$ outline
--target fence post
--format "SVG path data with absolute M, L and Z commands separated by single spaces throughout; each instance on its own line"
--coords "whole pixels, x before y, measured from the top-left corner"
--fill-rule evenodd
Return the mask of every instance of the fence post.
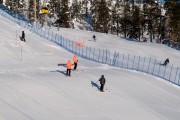
M 176 79 L 176 78 L 178 70 L 180 69 L 178 68 L 177 68 L 175 77 L 174 84 Z
M 86 58 L 88 59 L 87 51 L 88 47 L 87 45 L 86 50 Z
M 90 60 L 91 48 L 90 46 L 89 49 L 89 60 Z
M 151 59 L 150 57 L 149 62 L 147 72 L 148 74 L 150 63 Z
M 74 54 L 73 47 L 73 41 L 71 41 L 71 49 Z
M 174 64 L 172 64 L 170 73 L 169 80 L 170 81 L 172 71 L 173 65 Z
M 80 54 L 80 46 L 78 44 L 77 48 L 78 50 L 77 54 Z
M 64 47 L 62 48 L 66 49 L 66 40 L 63 36 L 63 45 Z
M 135 56 L 134 54 L 132 66 L 132 71 L 133 69 L 134 64 Z
M 56 32 L 54 43 L 56 43 L 57 34 Z
M 129 62 L 129 55 L 128 53 L 128 57 L 127 66 L 127 70 L 129 68 L 129 64 L 128 66 Z
M 164 74 L 163 73 L 163 77 L 164 79 L 166 69 L 166 65 L 165 67 Z
M 100 48 L 99 50 L 98 61 L 99 63 L 100 53 Z
M 123 63 L 124 59 L 124 55 L 123 53 L 122 64 L 122 69 L 123 67 Z
M 95 49 L 94 47 L 93 54 L 93 61 L 94 59 Z
M 78 46 L 79 45 L 75 44 L 75 54 L 79 53 L 78 52 Z
M 45 38 L 45 29 L 44 32 L 43 38 Z
M 104 63 L 104 48 L 103 50 L 102 61 L 100 62 Z
M 66 46 L 67 48 L 67 41 L 65 37 L 64 40 L 64 48 L 67 49 Z
M 84 52 L 84 48 L 85 48 L 83 45 L 82 52 L 82 57 L 85 57 L 83 56 Z
M 47 39 L 46 36 L 47 35 L 46 32 L 47 30 L 45 28 L 44 32 L 45 32 L 44 38 Z
M 180 73 L 179 71 L 179 76 L 178 85 L 180 85 Z
M 48 31 L 48 38 L 47 38 L 49 41 L 49 28 Z
M 156 62 L 156 58 L 155 61 L 153 68 L 152 75 L 153 75 Z
M 87 59 L 89 60 L 89 55 L 88 53 L 89 49 L 88 51 L 89 47 L 87 47 L 86 50 Z
M 50 41 L 52 41 L 53 37 L 53 32 L 52 31 L 50 37 L 51 37 Z M 42 28 L 41 31 L 42 33 Z
M 61 47 L 63 43 L 62 39 L 62 36 L 60 36 L 60 41 Z
M 62 37 L 62 47 L 64 48 L 65 45 L 63 44 L 65 44 L 64 37 Z
M 68 40 L 69 42 L 69 49 L 68 47 L 69 51 L 71 51 L 70 48 L 70 40 Z
M 145 60 L 145 57 L 144 57 L 142 70 L 143 72 Z
M 111 56 L 111 52 L 109 51 L 108 50 L 109 54 L 109 61 L 110 59 L 109 63 L 110 61 L 109 65 L 111 65 L 111 60 L 112 62 Z
M 66 48 L 68 51 L 68 41 L 66 37 L 65 41 L 66 39 Z
M 72 51 L 74 54 L 74 44 L 72 40 Z
M 119 51 L 116 56 L 116 59 L 117 67 L 119 67 Z
M 161 65 L 159 63 L 158 75 L 159 76 L 160 69 Z
M 138 70 L 140 61 L 140 57 L 139 55 L 138 64 L 137 70 Z
M 115 60 L 116 55 L 116 51 L 115 50 L 113 58 L 112 65 L 115 65 L 115 62 L 116 58 Z
M 106 51 L 106 62 L 105 62 L 107 65 L 107 48 Z

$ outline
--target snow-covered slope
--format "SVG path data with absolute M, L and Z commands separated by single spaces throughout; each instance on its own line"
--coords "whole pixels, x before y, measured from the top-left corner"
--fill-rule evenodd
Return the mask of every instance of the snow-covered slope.
M 93 32 L 91 31 L 79 30 L 73 29 L 61 28 L 60 31 L 57 31 L 56 28 L 53 28 L 54 31 L 72 40 L 83 41 L 88 46 L 104 49 L 107 49 L 113 52 L 116 51 L 117 51 L 122 54 L 128 55 L 128 54 L 137 56 L 146 57 L 151 57 L 158 60 L 163 61 L 167 58 L 171 59 L 170 60 L 170 64 L 172 64 L 177 67 L 180 67 L 180 51 L 170 48 L 162 44 L 153 43 L 145 42 L 138 42 L 127 40 L 118 36 L 109 34 Z M 94 35 L 96 35 L 96 36 L 97 39 L 95 43 L 92 37 Z
M 56 45 L 48 41 L 37 36 L 23 28 L 0 16 L 0 47 L 1 45 L 0 55 L 0 120 L 80 120 L 161 120 L 179 120 L 180 116 L 180 89 L 177 87 L 159 78 L 149 75 L 141 73 L 135 71 L 131 71 L 115 68 L 109 66 L 96 63 L 79 58 L 78 67 L 78 71 L 72 71 L 72 77 L 65 77 L 66 68 L 63 66 L 57 66 L 57 64 L 65 64 L 69 58 L 72 62 L 73 55 Z M 151 56 L 162 58 L 166 55 L 157 53 L 169 52 L 169 56 L 173 62 L 177 62 L 179 59 L 178 53 L 172 49 L 159 45 L 153 45 L 146 43 L 139 43 L 127 41 L 114 36 L 104 34 L 66 29 L 61 29 L 58 31 L 53 28 L 55 32 L 62 34 L 66 37 L 86 42 L 87 45 L 103 48 L 107 48 L 113 50 L 117 49 L 120 51 L 135 54 Z M 100 93 L 97 89 L 99 85 L 98 80 L 102 74 L 106 77 L 105 93 Z M 26 34 L 26 43 L 19 41 L 19 37 L 23 29 Z M 92 34 L 96 34 L 97 38 L 97 42 L 92 41 Z M 143 50 L 141 49 L 144 45 L 148 47 Z

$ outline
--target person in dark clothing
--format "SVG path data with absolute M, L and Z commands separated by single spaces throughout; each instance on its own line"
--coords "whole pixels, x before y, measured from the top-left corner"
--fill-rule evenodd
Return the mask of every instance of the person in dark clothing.
M 93 37 L 94 41 L 96 41 L 96 36 L 94 34 Z
M 77 68 L 77 64 L 78 60 L 76 55 L 75 54 L 73 58 L 74 64 L 74 70 L 78 69 Z
M 64 22 L 63 19 L 60 18 L 56 20 L 55 23 L 56 25 L 57 23 L 57 28 L 59 32 L 59 29 L 62 23 Z
M 103 92 L 104 92 L 104 86 L 106 81 L 104 77 L 104 76 L 103 74 L 99 80 L 101 85 L 100 87 L 100 91 Z
M 22 31 L 22 35 L 21 40 L 25 42 L 26 42 L 25 38 L 25 34 L 24 31 Z
M 163 65 L 166 66 L 169 62 L 169 58 L 168 58 L 164 61 Z

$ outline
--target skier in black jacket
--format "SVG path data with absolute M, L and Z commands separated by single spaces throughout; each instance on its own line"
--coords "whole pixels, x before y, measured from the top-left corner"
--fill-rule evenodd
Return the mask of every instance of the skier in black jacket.
M 21 40 L 25 42 L 26 40 L 25 39 L 25 35 L 24 31 L 22 31 L 22 35 Z
M 168 58 L 164 61 L 163 65 L 166 66 L 169 62 L 169 58 Z
M 96 41 L 96 36 L 94 34 L 93 37 L 94 41 Z
M 100 91 L 103 92 L 104 92 L 104 86 L 106 81 L 104 77 L 104 76 L 103 74 L 99 80 L 101 85 L 100 87 Z

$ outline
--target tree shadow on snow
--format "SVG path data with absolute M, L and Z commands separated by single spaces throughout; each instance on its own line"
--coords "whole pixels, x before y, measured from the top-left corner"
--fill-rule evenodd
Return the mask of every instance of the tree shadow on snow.
M 92 81 L 91 82 L 92 87 L 96 87 L 99 91 L 99 87 L 100 88 L 98 84 Z

